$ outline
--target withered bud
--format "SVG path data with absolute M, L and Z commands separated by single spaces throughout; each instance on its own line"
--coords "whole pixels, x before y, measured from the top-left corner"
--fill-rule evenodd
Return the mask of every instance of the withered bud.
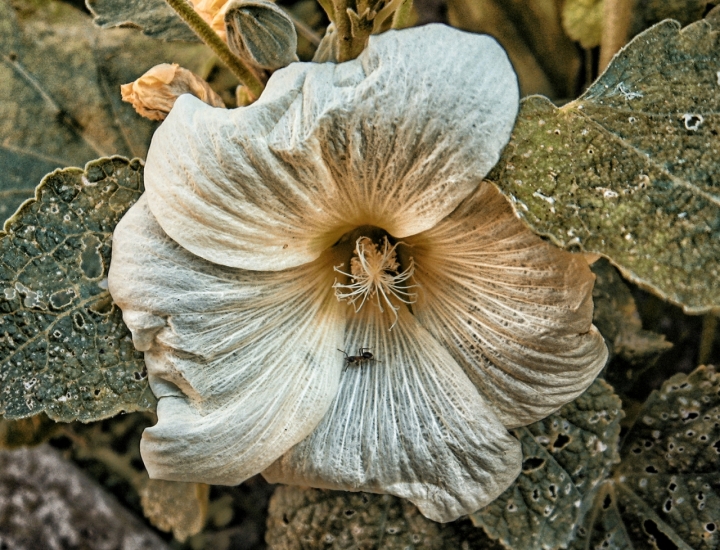
M 188 93 L 193 95 L 210 105 L 216 107 L 225 107 L 224 102 L 210 87 L 208 83 L 190 71 L 183 68 L 176 64 L 159 64 L 149 70 L 137 80 L 128 84 L 121 85 L 122 100 L 132 104 L 135 109 L 140 115 L 153 120 L 164 120 L 172 108 L 176 100 L 180 95 Z

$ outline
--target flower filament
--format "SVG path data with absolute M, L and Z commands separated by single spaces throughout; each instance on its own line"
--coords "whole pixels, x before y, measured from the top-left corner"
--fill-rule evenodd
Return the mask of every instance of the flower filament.
M 341 301 L 346 300 L 353 305 L 357 313 L 369 299 L 376 297 L 378 307 L 382 313 L 384 302 L 394 314 L 395 319 L 390 329 L 397 323 L 399 306 L 393 304 L 390 297 L 394 297 L 404 304 L 413 304 L 417 298 L 417 294 L 408 290 L 419 286 L 405 284 L 412 276 L 415 270 L 414 261 L 410 257 L 408 267 L 400 273 L 400 265 L 397 259 L 396 248 L 400 243 L 391 246 L 385 235 L 382 250 L 369 238 L 364 236 L 357 239 L 354 256 L 350 262 L 350 273 L 341 270 L 339 265 L 334 267 L 335 271 L 348 277 L 352 281 L 348 284 L 342 284 L 336 279 L 333 285 L 336 297 Z

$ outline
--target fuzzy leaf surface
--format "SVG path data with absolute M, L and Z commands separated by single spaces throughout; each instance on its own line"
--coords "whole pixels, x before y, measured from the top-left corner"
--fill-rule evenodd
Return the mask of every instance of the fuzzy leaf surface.
M 199 41 L 198 37 L 193 32 L 164 0 L 86 0 L 86 5 L 95 16 L 94 23 L 104 28 L 128 25 L 139 27 L 145 34 L 153 38 L 165 40 Z
M 136 351 L 119 309 L 113 303 L 107 289 L 107 275 L 110 261 L 112 232 L 121 217 L 143 192 L 141 162 L 115 157 L 89 162 L 85 170 L 73 168 L 56 171 L 46 177 L 36 191 L 36 200 L 27 202 L 5 225 L 0 237 L 0 411 L 8 419 L 24 418 L 44 412 L 55 421 L 79 420 L 87 422 L 115 415 L 120 412 L 151 408 L 155 403 L 147 382 L 142 354 Z
M 578 398 L 543 420 L 526 427 L 513 430 L 523 446 L 523 468 L 519 478 L 495 501 L 470 517 L 477 526 L 482 526 L 491 538 L 500 542 L 507 548 L 549 549 L 565 547 L 573 539 L 581 511 L 579 505 L 583 498 L 591 498 L 595 488 L 608 475 L 612 464 L 618 461 L 618 440 L 622 415 L 621 402 L 607 383 L 598 379 Z
M 455 550 L 459 548 L 481 548 L 485 550 L 503 550 L 499 543 L 489 540 L 482 530 L 473 528 L 469 521 L 464 520 L 443 524 L 434 522 L 426 518 L 408 501 L 394 496 L 300 488 L 292 486 L 278 486 L 270 502 L 266 543 L 275 550 L 298 550 L 308 548 L 359 549 L 366 550 L 381 548 L 389 550 L 404 550 L 408 548 L 424 548 L 436 550 Z
M 719 35 L 707 21 L 700 21 L 681 30 L 676 22 L 666 20 L 638 36 L 618 54 L 600 79 L 579 99 L 559 109 L 542 96 L 524 99 L 510 145 L 489 177 L 512 201 L 517 214 L 537 233 L 568 249 L 598 253 L 609 259 L 631 281 L 682 307 L 688 313 L 701 313 L 720 309 L 720 150 Z
M 621 462 L 596 495 L 572 549 L 584 549 L 601 547 L 639 550 L 660 548 L 707 550 L 720 548 L 720 523 L 717 512 L 720 508 L 720 376 L 710 367 L 700 367 L 688 375 L 678 374 L 667 380 L 660 390 L 651 394 L 627 435 L 621 449 Z
M 64 3 L 50 0 L 38 6 L 28 4 L 19 14 L 4 0 L 0 0 L 0 108 L 0 221 L 4 221 L 26 200 L 33 196 L 33 190 L 42 177 L 56 168 L 80 166 L 93 159 L 116 154 L 144 158 L 156 124 L 137 115 L 130 105 L 121 101 L 119 85 L 134 80 L 149 68 L 170 58 L 196 72 L 209 56 L 202 45 L 165 45 L 128 29 L 101 30 L 93 25 L 90 17 Z

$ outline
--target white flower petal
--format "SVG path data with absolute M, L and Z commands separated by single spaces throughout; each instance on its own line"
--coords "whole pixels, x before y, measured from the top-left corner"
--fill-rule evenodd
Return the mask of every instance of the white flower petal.
M 345 341 L 347 353 L 356 355 L 359 348 L 370 348 L 376 359 L 359 366 L 351 365 L 343 373 L 337 398 L 322 421 L 309 437 L 292 449 L 263 473 L 268 481 L 333 489 L 387 493 L 409 499 L 431 520 L 446 522 L 474 511 L 494 500 L 519 474 L 522 459 L 519 442 L 510 436 L 460 367 L 437 341 L 429 335 L 403 307 L 397 324 L 392 331 L 387 330 L 394 319 L 388 312 L 381 322 L 378 308 L 367 307 L 350 319 Z
M 507 200 L 490 183 L 485 183 L 450 216 L 429 231 L 407 239 L 407 254 L 413 256 L 416 264 L 415 281 L 422 289 L 413 311 L 422 325 L 450 351 L 482 392 L 494 405 L 503 423 L 510 428 L 525 425 L 545 417 L 584 391 L 606 363 L 607 351 L 602 337 L 592 323 L 592 291 L 594 276 L 582 256 L 570 254 L 545 242 L 530 231 L 515 217 Z
M 342 365 L 336 349 L 343 341 L 345 311 L 332 294 L 333 260 L 328 253 L 314 263 L 282 272 L 252 272 L 214 265 L 185 251 L 165 235 L 150 212 L 143 197 L 120 222 L 114 234 L 109 286 L 138 347 L 144 349 L 152 389 L 158 397 L 158 423 L 144 432 L 140 451 L 152 478 L 234 485 L 262 470 L 309 433 L 321 419 L 335 395 Z
M 377 225 L 399 238 L 428 229 L 453 210 L 478 184 L 496 161 L 510 134 L 519 103 L 516 77 L 503 49 L 491 37 L 468 34 L 439 24 L 371 36 L 370 44 L 358 59 L 341 64 L 295 63 L 273 75 L 260 100 L 250 106 L 229 111 L 212 108 L 190 96 L 181 96 L 155 135 L 149 152 L 145 180 L 151 210 L 167 234 L 188 250 L 217 264 L 256 270 L 278 270 L 312 261 L 347 231 L 359 225 Z

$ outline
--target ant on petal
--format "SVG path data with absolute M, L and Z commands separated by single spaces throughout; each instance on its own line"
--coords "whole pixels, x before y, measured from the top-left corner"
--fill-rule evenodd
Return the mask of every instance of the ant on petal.
M 349 365 L 357 365 L 362 366 L 365 362 L 369 361 L 376 362 L 381 362 L 376 359 L 370 350 L 370 348 L 362 347 L 358 349 L 358 355 L 349 355 L 343 350 L 337 349 L 345 355 L 345 365 L 343 371 L 345 371 Z

